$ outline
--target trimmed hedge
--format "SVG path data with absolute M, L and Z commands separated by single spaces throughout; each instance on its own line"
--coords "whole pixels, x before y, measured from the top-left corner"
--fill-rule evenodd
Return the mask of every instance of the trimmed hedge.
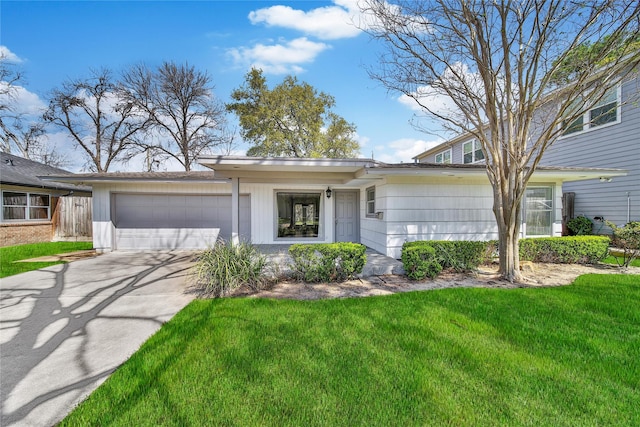
M 350 279 L 361 273 L 366 263 L 366 247 L 362 244 L 343 242 L 341 243 L 317 244 L 294 244 L 290 246 L 289 253 L 293 260 L 291 267 L 294 278 L 308 282 L 335 282 Z
M 519 240 L 520 259 L 534 262 L 588 264 L 595 263 L 607 257 L 610 240 L 607 236 L 571 236 L 569 237 L 527 238 Z
M 438 262 L 442 268 L 452 268 L 457 271 L 466 271 L 475 269 L 490 258 L 490 252 L 493 248 L 491 242 L 481 241 L 416 241 L 414 242 L 406 242 L 403 246 L 403 251 L 407 248 L 422 246 L 428 246 L 434 248 Z
M 411 279 L 416 280 L 420 280 L 426 277 L 433 278 L 437 276 L 441 271 L 442 267 L 438 260 L 436 251 L 432 246 L 426 245 L 412 245 L 408 246 L 403 246 L 401 257 L 406 275 Z

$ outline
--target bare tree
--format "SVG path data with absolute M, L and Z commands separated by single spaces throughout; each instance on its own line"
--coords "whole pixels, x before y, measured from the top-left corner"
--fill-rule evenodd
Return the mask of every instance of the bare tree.
M 187 64 L 177 65 L 171 62 L 165 62 L 157 70 L 152 71 L 144 65 L 135 66 L 126 72 L 119 90 L 121 97 L 141 111 L 148 115 L 151 125 L 147 134 L 147 139 L 139 144 L 145 151 L 154 153 L 154 158 L 172 158 L 178 161 L 187 172 L 191 170 L 198 156 L 218 146 L 228 144 L 229 135 L 225 128 L 225 112 L 223 106 L 214 99 L 210 75 L 196 70 Z
M 43 123 L 39 120 L 29 116 L 25 111 L 21 111 L 18 98 L 19 92 L 24 77 L 20 70 L 15 67 L 4 53 L 0 53 L 0 149 L 6 153 L 16 152 L 25 158 L 46 163 L 53 166 L 62 166 L 65 158 L 56 153 L 46 142 L 46 137 Z
M 66 130 L 74 141 L 83 151 L 88 158 L 88 169 L 97 172 L 106 172 L 114 162 L 128 159 L 134 146 L 135 138 L 146 128 L 148 121 L 145 115 L 138 112 L 132 104 L 123 101 L 117 97 L 117 84 L 109 70 L 103 69 L 99 71 L 91 71 L 91 77 L 66 81 L 61 88 L 53 91 L 48 110 L 44 114 L 45 121 Z
M 640 4 L 635 0 L 572 2 L 564 0 L 513 1 L 507 0 L 483 1 L 449 0 L 400 0 L 392 4 L 379 0 L 365 0 L 362 9 L 368 19 L 367 32 L 385 45 L 378 68 L 370 74 L 391 90 L 398 91 L 414 99 L 427 114 L 440 120 L 447 129 L 460 133 L 469 133 L 480 142 L 485 155 L 487 172 L 494 194 L 493 208 L 499 232 L 500 273 L 506 280 L 520 281 L 518 241 L 522 200 L 529 180 L 547 148 L 557 139 L 566 125 L 597 104 L 607 91 L 621 81 L 640 61 L 640 51 L 631 48 L 630 35 L 638 34 Z M 564 69 L 574 50 L 583 44 L 604 39 L 604 45 L 581 66 L 572 68 L 570 83 L 561 87 L 557 86 L 559 70 Z M 444 97 L 454 104 L 454 108 L 444 109 L 435 100 Z

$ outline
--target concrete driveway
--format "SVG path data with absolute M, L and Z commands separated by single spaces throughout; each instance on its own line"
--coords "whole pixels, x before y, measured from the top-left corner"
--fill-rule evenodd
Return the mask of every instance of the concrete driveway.
M 192 252 L 163 252 L 143 253 L 115 252 L 40 270 L 0 279 L 0 389 L 1 411 L 0 425 L 49 426 L 59 422 L 100 384 L 150 336 L 194 298 L 185 292 L 187 285 L 187 273 Z

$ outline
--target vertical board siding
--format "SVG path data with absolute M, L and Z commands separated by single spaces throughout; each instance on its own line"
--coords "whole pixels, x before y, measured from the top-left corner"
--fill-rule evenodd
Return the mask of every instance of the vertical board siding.
M 92 197 L 69 196 L 58 198 L 57 218 L 54 237 L 57 238 L 75 238 L 82 237 L 87 238 L 92 236 Z

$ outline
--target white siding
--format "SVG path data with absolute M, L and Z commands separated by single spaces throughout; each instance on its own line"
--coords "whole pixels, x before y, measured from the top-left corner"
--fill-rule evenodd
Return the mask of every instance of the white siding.
M 493 194 L 489 183 L 482 180 L 458 180 L 453 184 L 450 179 L 432 179 L 416 177 L 389 177 L 376 185 L 376 212 L 383 212 L 383 219 L 367 218 L 364 210 L 361 206 L 361 243 L 394 258 L 400 258 L 402 245 L 407 241 L 426 240 L 490 240 L 498 238 L 497 226 L 493 212 Z M 549 183 L 531 183 L 531 185 L 550 185 L 554 187 L 554 204 L 553 233 L 558 236 L 561 231 L 561 192 L 559 184 Z M 526 227 L 522 226 L 522 234 Z M 361 194 L 365 193 L 362 187 Z

